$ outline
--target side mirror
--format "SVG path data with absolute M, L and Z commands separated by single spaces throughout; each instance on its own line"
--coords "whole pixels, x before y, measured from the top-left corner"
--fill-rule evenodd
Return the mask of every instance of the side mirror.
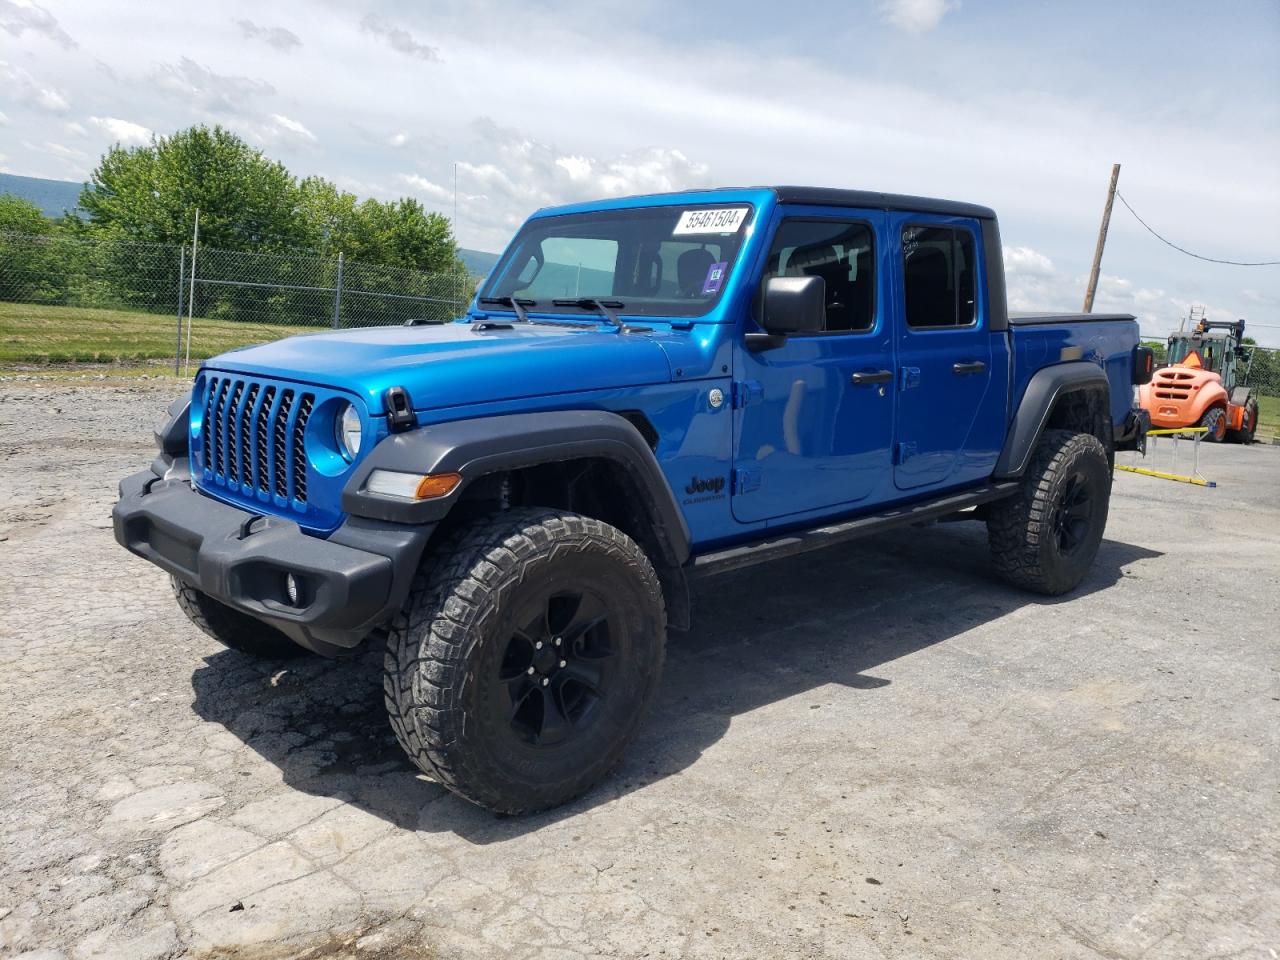
M 804 277 L 775 277 L 768 280 L 764 292 L 763 324 L 768 334 L 781 335 L 796 333 L 819 332 L 825 329 L 826 305 L 825 281 L 820 277 L 808 276 Z

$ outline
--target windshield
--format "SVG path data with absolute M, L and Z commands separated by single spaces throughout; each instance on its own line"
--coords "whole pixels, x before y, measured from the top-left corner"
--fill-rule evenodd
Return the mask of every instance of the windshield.
M 1168 347 L 1167 364 L 1182 364 L 1193 351 L 1198 354 L 1201 367 L 1208 370 L 1216 371 L 1221 360 L 1223 344 L 1208 339 L 1175 337 L 1170 339 Z
M 552 300 L 589 299 L 616 301 L 618 311 L 634 315 L 688 317 L 704 315 L 717 302 L 750 227 L 752 208 L 746 204 L 684 205 L 591 212 L 534 219 L 523 227 L 481 294 L 481 299 L 515 297 L 529 303 L 529 311 L 552 309 Z

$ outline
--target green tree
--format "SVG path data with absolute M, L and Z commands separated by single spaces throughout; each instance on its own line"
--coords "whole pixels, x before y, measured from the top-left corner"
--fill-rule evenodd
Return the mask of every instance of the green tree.
M 9 194 L 2 194 L 0 198 L 0 232 L 5 232 L 35 235 L 50 235 L 56 231 L 56 225 L 54 221 L 45 216 L 37 206 L 28 200 Z
M 454 272 L 463 270 L 449 221 L 439 214 L 426 212 L 419 202 L 409 197 L 384 203 L 373 199 L 361 200 L 322 178 L 310 177 L 300 183 L 300 205 L 312 248 L 321 255 L 334 256 L 341 251 L 347 259 L 432 272 Z
M 89 231 L 114 238 L 169 244 L 186 242 L 191 236 L 195 210 L 199 208 L 201 243 L 222 249 L 259 252 L 295 249 L 306 242 L 306 229 L 299 207 L 298 183 L 280 163 L 273 161 L 221 126 L 211 128 L 201 125 L 153 141 L 149 146 L 133 148 L 112 147 L 102 158 L 81 195 L 80 205 L 87 213 Z

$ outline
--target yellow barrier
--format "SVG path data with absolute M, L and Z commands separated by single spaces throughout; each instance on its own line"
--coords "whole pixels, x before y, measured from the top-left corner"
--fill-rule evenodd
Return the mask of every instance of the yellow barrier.
M 1172 464 L 1176 470 L 1178 438 L 1190 435 L 1193 443 L 1193 472 L 1189 475 L 1148 469 L 1134 465 L 1115 464 L 1115 469 L 1140 475 L 1186 483 L 1209 488 L 1216 488 L 1216 482 L 1208 480 L 1201 475 L 1198 468 L 1199 445 L 1202 436 L 1208 432 L 1208 427 L 1196 426 L 1183 428 L 1147 430 L 1146 437 L 1170 436 L 1174 438 L 1172 442 Z

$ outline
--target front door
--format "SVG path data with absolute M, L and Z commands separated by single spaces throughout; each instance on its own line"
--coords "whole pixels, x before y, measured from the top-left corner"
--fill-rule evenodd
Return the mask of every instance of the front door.
M 1004 434 L 1007 394 L 1007 353 L 1002 332 L 989 330 L 980 229 L 976 220 L 908 214 L 889 217 L 895 245 L 894 267 L 902 317 L 897 330 L 897 428 L 894 449 L 894 484 L 900 489 L 961 486 L 985 478 L 994 466 Z
M 871 498 L 889 469 L 893 419 L 893 329 L 879 276 L 881 252 L 876 237 L 883 234 L 884 212 L 783 207 L 759 284 L 774 276 L 820 276 L 826 287 L 826 330 L 788 337 L 783 345 L 757 352 L 742 349 L 735 385 L 735 466 L 732 504 L 735 518 L 746 523 L 849 506 Z

